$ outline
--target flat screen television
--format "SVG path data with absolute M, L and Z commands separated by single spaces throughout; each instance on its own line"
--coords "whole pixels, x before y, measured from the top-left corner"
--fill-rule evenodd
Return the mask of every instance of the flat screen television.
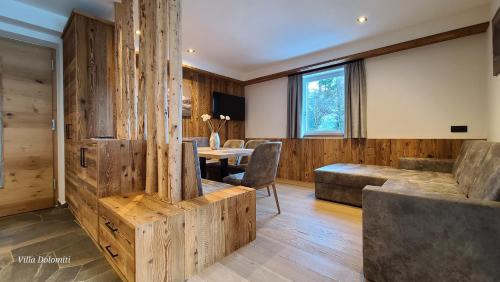
M 230 95 L 218 92 L 213 92 L 213 114 L 214 118 L 218 118 L 221 115 L 226 115 L 230 116 L 231 120 L 236 120 L 243 121 L 245 118 L 245 98 L 237 96 Z

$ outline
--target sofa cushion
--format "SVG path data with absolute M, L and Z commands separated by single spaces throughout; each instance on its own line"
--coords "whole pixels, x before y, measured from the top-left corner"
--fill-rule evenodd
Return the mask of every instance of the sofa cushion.
M 359 186 L 363 187 L 367 185 L 381 186 L 389 179 L 402 179 L 418 181 L 423 181 L 450 184 L 457 184 L 451 173 L 445 173 L 422 171 L 406 170 L 383 166 L 352 164 L 334 164 L 315 169 L 315 181 L 325 183 L 335 183 L 344 186 Z
M 478 175 L 473 184 L 468 191 L 467 195 L 471 198 L 487 200 L 500 201 L 500 143 L 494 143 L 490 148 L 483 161 L 483 162 L 478 170 Z
M 406 180 L 400 179 L 390 179 L 381 187 L 389 188 L 396 193 L 400 192 L 402 194 L 416 195 L 424 193 L 425 194 L 436 194 L 445 196 L 449 197 L 453 197 L 466 198 L 466 195 L 462 193 L 462 191 L 458 184 L 451 184 L 441 183 L 422 181 Z
M 471 188 L 482 169 L 484 159 L 490 148 L 493 144 L 492 142 L 480 141 L 473 141 L 468 147 L 464 157 L 456 171 L 456 179 L 458 183 L 463 190 L 464 194 L 468 195 Z

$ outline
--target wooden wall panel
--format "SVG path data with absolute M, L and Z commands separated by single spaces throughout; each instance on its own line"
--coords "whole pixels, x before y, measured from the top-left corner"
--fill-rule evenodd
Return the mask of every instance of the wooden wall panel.
M 189 137 L 210 136 L 210 132 L 207 126 L 201 119 L 201 115 L 207 113 L 212 115 L 212 93 L 215 91 L 237 96 L 244 96 L 244 86 L 240 83 L 220 77 L 184 68 L 183 77 L 183 87 L 185 93 L 191 93 L 192 101 L 192 116 L 189 118 L 183 118 L 183 137 Z M 229 120 L 221 131 L 220 134 L 222 144 L 226 139 L 244 139 L 245 133 L 244 121 L 237 121 Z
M 454 158 L 458 155 L 463 140 L 459 139 L 270 139 L 270 140 L 283 142 L 283 144 L 278 172 L 278 178 L 300 181 L 310 182 L 314 182 L 314 169 L 318 168 L 325 165 L 337 163 L 348 163 L 378 165 L 397 167 L 399 166 L 399 158 L 404 157 Z

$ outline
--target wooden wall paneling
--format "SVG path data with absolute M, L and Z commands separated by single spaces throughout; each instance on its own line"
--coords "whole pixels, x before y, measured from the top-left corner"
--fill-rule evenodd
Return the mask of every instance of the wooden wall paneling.
M 463 140 L 459 139 L 285 139 L 275 139 L 271 138 L 270 140 L 279 141 L 283 143 L 278 170 L 278 178 L 300 181 L 314 182 L 314 169 L 318 168 L 325 165 L 337 163 L 350 163 L 399 167 L 399 158 L 404 157 L 457 158 Z
M 244 96 L 244 88 L 242 84 L 236 81 L 211 74 L 200 72 L 184 67 L 183 74 L 183 86 L 186 91 L 191 93 L 192 105 L 192 116 L 183 119 L 183 136 L 187 137 L 210 136 L 210 132 L 207 126 L 201 119 L 201 115 L 207 113 L 212 115 L 212 95 L 214 91 L 222 92 L 227 94 L 239 96 Z M 245 130 L 243 121 L 229 120 L 220 132 L 221 142 L 231 139 L 244 139 Z
M 167 198 L 173 203 L 181 201 L 183 196 L 182 181 L 182 169 L 183 171 L 182 154 L 183 150 L 182 145 L 182 101 L 183 91 L 182 87 L 183 81 L 182 76 L 183 72 L 182 65 L 181 38 L 181 0 L 168 0 L 169 26 L 168 32 L 169 72 L 170 70 L 168 83 L 169 87 L 168 100 L 168 185 L 168 193 Z

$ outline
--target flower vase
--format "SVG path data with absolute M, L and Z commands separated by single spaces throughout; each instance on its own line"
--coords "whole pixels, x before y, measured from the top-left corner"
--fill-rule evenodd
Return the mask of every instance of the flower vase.
M 212 132 L 210 138 L 209 142 L 210 146 L 211 149 L 216 150 L 220 149 L 220 138 L 218 132 Z

